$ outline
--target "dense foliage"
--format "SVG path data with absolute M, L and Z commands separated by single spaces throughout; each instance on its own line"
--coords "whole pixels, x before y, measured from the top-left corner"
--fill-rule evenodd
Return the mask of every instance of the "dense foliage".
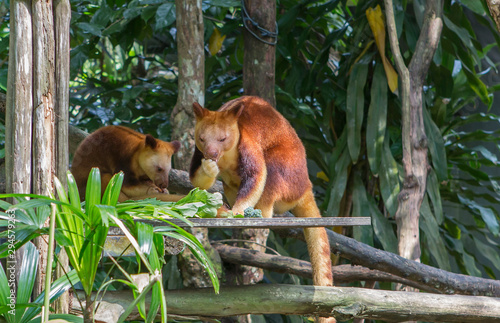
M 397 244 L 394 219 L 401 182 L 401 102 L 397 92 L 393 93 L 387 85 L 388 74 L 367 17 L 367 10 L 384 3 L 376 0 L 344 1 L 280 0 L 277 4 L 279 35 L 276 51 L 276 83 L 277 107 L 291 122 L 305 143 L 310 161 L 310 171 L 320 205 L 328 216 L 372 216 L 373 228 L 360 227 L 346 233 L 368 244 L 394 252 Z M 444 269 L 476 276 L 500 278 L 499 200 L 500 187 L 495 169 L 498 164 L 499 117 L 490 111 L 498 84 L 485 84 L 486 77 L 498 71 L 490 56 L 499 49 L 500 39 L 483 1 L 445 1 L 442 38 L 430 69 L 424 90 L 425 125 L 429 143 L 430 168 L 427 191 L 421 210 L 422 262 Z M 107 124 L 123 124 L 168 140 L 171 128 L 169 117 L 177 97 L 175 5 L 173 0 L 72 0 L 71 45 L 71 122 L 89 132 Z M 243 93 L 242 82 L 243 43 L 240 1 L 230 0 L 203 1 L 206 50 L 206 106 L 214 110 L 223 102 Z M 400 45 L 407 65 L 410 61 L 419 35 L 425 1 L 394 1 Z M 0 89 L 5 92 L 8 22 L 8 14 L 0 23 Z M 283 248 L 297 243 L 272 238 L 280 252 L 298 256 L 307 253 L 303 248 Z M 487 34 L 493 42 L 479 41 L 478 33 Z M 384 46 L 386 57 L 391 61 L 390 47 L 387 41 Z

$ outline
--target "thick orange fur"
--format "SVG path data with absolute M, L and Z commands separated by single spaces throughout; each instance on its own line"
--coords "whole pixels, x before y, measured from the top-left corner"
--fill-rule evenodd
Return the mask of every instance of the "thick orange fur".
M 223 180 L 225 194 L 234 213 L 241 214 L 248 207 L 253 207 L 262 211 L 264 217 L 272 217 L 273 213 L 282 213 L 289 210 L 297 217 L 321 217 L 320 212 L 315 202 L 307 169 L 305 149 L 297 134 L 286 119 L 265 101 L 257 97 L 245 96 L 226 103 L 217 111 L 208 111 L 195 102 L 193 109 L 196 117 L 195 136 L 196 146 L 190 169 L 190 177 L 193 185 L 206 189 L 212 186 L 217 176 Z M 305 235 L 313 269 L 313 281 L 315 285 L 332 286 L 332 278 L 329 242 L 324 228 L 306 228 Z
M 128 128 L 120 126 L 107 126 L 97 130 L 84 139 L 77 149 L 73 158 L 71 171 L 76 180 L 81 198 L 84 199 L 87 181 L 91 168 L 96 167 L 100 169 L 101 177 L 101 187 L 103 192 L 113 175 L 121 171 L 124 171 L 124 180 L 119 199 L 121 202 L 132 199 L 136 200 L 153 197 L 165 201 L 178 201 L 183 196 L 167 194 L 168 178 L 171 167 L 171 157 L 179 148 L 179 142 L 167 142 L 156 139 L 149 135 L 145 135 Z

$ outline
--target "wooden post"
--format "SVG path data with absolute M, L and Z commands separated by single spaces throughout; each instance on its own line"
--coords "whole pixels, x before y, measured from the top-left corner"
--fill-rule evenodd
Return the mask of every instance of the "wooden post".
M 33 108 L 32 99 L 32 53 L 31 0 L 12 0 L 10 4 L 11 21 L 10 42 L 10 47 L 6 112 L 6 137 L 5 141 L 6 157 L 6 193 L 30 193 L 31 185 L 31 151 L 32 121 L 31 117 Z
M 70 67 L 70 31 L 71 9 L 69 0 L 55 0 L 53 10 L 54 14 L 55 32 L 55 100 L 54 104 L 55 124 L 55 174 L 65 187 L 66 185 L 66 175 L 69 165 L 69 152 L 68 136 L 69 116 L 69 89 Z M 65 275 L 69 270 L 69 260 L 63 247 L 58 256 L 59 263 L 57 265 L 55 275 L 56 279 Z M 55 305 L 55 313 L 68 313 L 69 309 L 69 294 L 67 291 L 57 299 Z
M 33 108 L 32 101 L 32 37 L 31 14 L 31 0 L 11 0 L 10 5 L 11 24 L 10 37 L 10 48 L 6 107 L 5 159 L 6 175 L 6 193 L 30 193 L 31 187 L 31 160 L 32 112 Z M 23 251 L 22 247 L 15 254 L 16 265 L 21 263 Z M 16 266 L 16 280 L 20 271 Z

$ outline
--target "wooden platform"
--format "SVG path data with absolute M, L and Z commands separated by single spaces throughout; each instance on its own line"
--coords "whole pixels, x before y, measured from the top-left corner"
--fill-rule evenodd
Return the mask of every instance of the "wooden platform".
M 183 228 L 195 227 L 210 228 L 268 228 L 272 229 L 281 228 L 293 228 L 316 227 L 348 226 L 371 225 L 371 217 L 335 217 L 307 218 L 285 217 L 283 218 L 193 218 L 189 219 L 192 225 L 190 225 L 183 221 L 178 219 L 168 219 L 169 222 Z M 166 222 L 155 220 L 138 220 L 142 222 L 148 223 L 154 226 L 163 226 L 170 225 Z M 117 227 L 110 228 L 109 235 L 121 235 L 121 230 Z
M 185 228 L 195 227 L 200 228 L 232 228 L 236 229 L 253 228 L 267 228 L 274 229 L 295 228 L 318 227 L 348 226 L 371 225 L 371 217 L 331 217 L 313 218 L 277 217 L 275 218 L 202 218 L 204 219 L 196 218 L 189 219 L 192 225 L 190 225 L 183 221 L 178 219 L 169 219 L 168 221 L 180 227 Z M 134 252 L 123 232 L 117 227 L 110 227 L 104 250 L 104 256 L 134 256 Z M 165 222 L 156 220 L 137 220 L 156 226 L 168 226 L 169 224 Z

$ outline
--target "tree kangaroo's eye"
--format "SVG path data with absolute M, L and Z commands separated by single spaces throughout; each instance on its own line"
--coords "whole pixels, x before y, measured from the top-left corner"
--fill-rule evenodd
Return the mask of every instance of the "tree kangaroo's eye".
M 164 170 L 162 167 L 158 166 L 157 168 L 157 172 L 163 172 Z
M 226 139 L 226 137 L 219 139 L 219 142 L 224 142 Z
M 200 142 L 204 142 L 205 140 L 201 137 L 199 137 Z

